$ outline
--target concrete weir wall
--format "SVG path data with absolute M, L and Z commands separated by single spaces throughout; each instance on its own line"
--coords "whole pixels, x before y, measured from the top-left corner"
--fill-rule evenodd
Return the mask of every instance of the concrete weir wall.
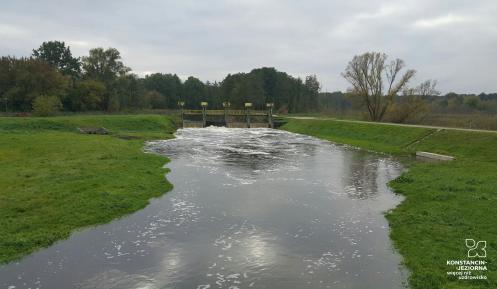
M 181 110 L 182 123 L 184 128 L 201 128 L 211 126 L 223 126 L 231 128 L 273 128 L 274 124 L 272 112 L 272 103 L 267 104 L 267 110 L 251 110 L 252 104 L 250 103 L 245 103 L 245 110 L 235 110 L 229 109 L 229 103 L 223 103 L 224 109 L 222 110 L 206 110 L 207 104 L 206 102 L 201 102 L 202 108 L 201 110 Z
M 189 121 L 183 120 L 183 128 L 202 128 L 203 126 L 203 122 L 201 121 Z
M 201 121 L 185 121 L 187 120 L 183 121 L 183 128 L 202 128 L 203 126 L 203 122 Z M 247 123 L 241 122 L 231 122 L 225 125 L 225 126 L 229 128 L 248 128 Z M 266 128 L 270 127 L 268 123 L 250 123 L 250 128 Z

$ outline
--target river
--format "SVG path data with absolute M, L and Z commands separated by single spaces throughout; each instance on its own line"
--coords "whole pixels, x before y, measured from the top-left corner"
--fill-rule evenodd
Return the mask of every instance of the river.
M 171 162 L 165 165 L 172 170 L 167 176 L 175 188 L 163 196 L 153 200 L 145 209 L 107 224 L 82 230 L 46 249 L 41 250 L 19 261 L 0 267 L 0 288 L 47 288 L 52 289 L 85 288 L 131 288 L 142 289 L 175 288 L 196 289 L 219 288 L 287 288 L 404 288 L 407 275 L 401 264 L 401 257 L 395 252 L 390 241 L 388 225 L 383 213 L 399 204 L 403 198 L 392 193 L 386 184 L 401 173 L 403 167 L 392 158 L 284 131 L 268 129 L 232 129 L 211 127 L 202 129 L 181 129 L 176 134 L 176 139 L 148 142 L 145 151 L 170 156 Z

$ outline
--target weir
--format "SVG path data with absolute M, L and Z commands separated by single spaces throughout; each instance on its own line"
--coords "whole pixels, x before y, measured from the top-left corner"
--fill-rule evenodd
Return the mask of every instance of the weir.
M 245 109 L 239 110 L 230 109 L 230 102 L 223 102 L 223 110 L 207 110 L 208 102 L 201 102 L 202 110 L 183 110 L 184 102 L 177 102 L 181 109 L 182 124 L 183 128 L 202 128 L 210 126 L 222 126 L 232 128 L 274 128 L 274 123 L 272 111 L 273 103 L 266 103 L 266 110 L 252 110 L 252 103 L 245 103 Z

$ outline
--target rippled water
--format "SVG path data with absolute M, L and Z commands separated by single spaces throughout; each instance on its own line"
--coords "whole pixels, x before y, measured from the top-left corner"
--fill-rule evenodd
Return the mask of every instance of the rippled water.
M 175 140 L 149 142 L 146 151 L 167 155 L 173 160 L 166 166 L 172 170 L 168 177 L 175 187 L 171 192 L 155 200 L 145 209 L 111 223 L 75 233 L 71 238 L 27 257 L 18 263 L 12 263 L 0 268 L 0 288 L 221 288 L 402 288 L 406 277 L 399 264 L 401 259 L 394 250 L 388 237 L 388 225 L 382 213 L 402 201 L 387 188 L 386 183 L 400 174 L 402 167 L 390 158 L 333 144 L 310 137 L 269 129 L 231 129 L 210 127 L 205 129 L 180 129 Z

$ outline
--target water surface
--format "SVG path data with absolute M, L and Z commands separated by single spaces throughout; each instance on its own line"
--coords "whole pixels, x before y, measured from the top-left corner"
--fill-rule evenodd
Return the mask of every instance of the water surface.
M 382 213 L 395 206 L 402 200 L 388 189 L 386 183 L 399 175 L 402 167 L 391 158 L 337 145 L 310 137 L 272 129 L 231 129 L 210 127 L 205 129 L 186 129 L 178 131 L 174 140 L 149 142 L 146 151 L 167 155 L 173 160 L 166 166 L 172 169 L 167 178 L 174 184 L 174 189 L 162 197 L 154 200 L 143 210 L 108 224 L 75 233 L 67 240 L 0 268 L 0 288 L 148 288 L 288 288 L 402 288 L 406 277 L 399 265 L 401 259 L 393 249 L 388 236 L 388 225 Z

